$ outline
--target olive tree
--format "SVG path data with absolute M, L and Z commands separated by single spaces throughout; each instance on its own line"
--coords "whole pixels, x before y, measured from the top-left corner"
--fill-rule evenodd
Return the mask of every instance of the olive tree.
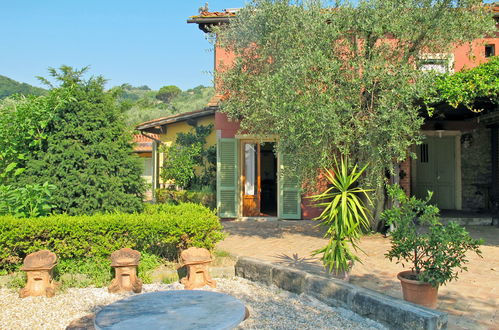
M 255 0 L 247 4 L 228 25 L 215 29 L 218 44 L 236 55 L 234 63 L 226 64 L 217 72 L 216 81 L 224 98 L 221 109 L 231 117 L 241 119 L 241 130 L 260 136 L 271 134 L 281 137 L 277 149 L 291 155 L 293 169 L 305 180 L 312 180 L 320 167 L 330 168 L 336 152 L 348 157 L 355 163 L 370 164 L 363 182 L 381 194 L 387 171 L 392 171 L 395 163 L 406 159 L 410 146 L 420 142 L 419 130 L 423 122 L 420 112 L 421 108 L 417 101 L 433 81 L 434 73 L 418 70 L 418 60 L 428 53 L 448 53 L 457 44 L 467 43 L 482 36 L 494 27 L 492 16 L 479 0 L 360 0 L 354 4 L 345 1 Z

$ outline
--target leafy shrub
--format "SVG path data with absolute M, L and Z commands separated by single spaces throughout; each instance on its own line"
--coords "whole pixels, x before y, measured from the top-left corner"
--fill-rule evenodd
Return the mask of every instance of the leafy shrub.
M 421 200 L 414 197 L 408 197 L 399 185 L 395 185 L 388 188 L 389 195 L 397 203 L 390 209 L 384 210 L 382 217 L 389 224 L 394 224 L 395 228 L 391 233 L 390 240 L 393 247 L 384 255 L 391 261 L 395 259 L 404 266 L 404 263 L 408 264 L 419 280 L 437 287 L 458 278 L 459 272 L 467 270 L 465 265 L 468 261 L 466 254 L 469 250 L 481 255 L 479 247 L 483 242 L 472 238 L 464 228 L 453 222 L 445 226 L 439 221 L 439 210 L 436 206 L 429 204 L 432 196 L 431 191 L 425 200 Z
M 476 108 L 475 103 L 482 101 L 499 104 L 499 56 L 493 56 L 489 61 L 471 69 L 466 69 L 456 73 L 437 76 L 434 85 L 428 90 L 429 94 L 425 102 L 432 104 L 436 104 L 440 102 L 445 102 L 455 108 L 461 105 L 472 111 L 479 112 L 482 110 Z
M 188 186 L 190 182 L 195 176 L 196 159 L 201 153 L 201 145 L 197 143 L 189 146 L 184 146 L 175 144 L 171 146 L 162 148 L 165 157 L 165 161 L 160 174 L 162 179 L 166 181 L 173 181 L 178 186 L 184 188 Z
M 156 189 L 156 201 L 159 203 L 171 203 L 175 204 L 186 203 L 191 203 L 200 204 L 207 207 L 211 209 L 216 209 L 216 197 L 214 193 L 210 191 L 200 191 L 180 190 L 180 191 L 164 189 Z
M 23 258 L 29 253 L 42 249 L 47 249 L 55 253 L 61 261 L 70 259 L 77 260 L 83 260 L 89 258 L 108 258 L 113 251 L 121 248 L 128 247 L 147 253 L 166 258 L 173 259 L 177 257 L 180 249 L 194 246 L 213 249 L 214 245 L 223 238 L 222 227 L 215 213 L 200 205 L 187 203 L 178 205 L 166 204 L 148 207 L 144 213 L 138 214 L 98 214 L 91 216 L 77 216 L 59 215 L 37 218 L 18 218 L 11 216 L 0 216 L 0 268 L 13 269 L 21 263 Z
M 183 132 L 177 133 L 175 143 L 170 146 L 162 146 L 162 152 L 164 152 L 165 158 L 160 175 L 164 181 L 170 181 L 180 188 L 192 190 L 196 186 L 210 186 L 213 190 L 216 186 L 216 146 L 207 147 L 206 143 L 206 139 L 212 132 L 214 125 L 210 124 L 205 126 L 200 125 L 188 132 Z
M 52 208 L 51 200 L 52 198 L 52 192 L 55 188 L 54 184 L 50 186 L 47 182 L 42 185 L 38 184 L 29 184 L 23 187 L 16 188 L 9 185 L 0 185 L 0 215 L 12 215 L 16 217 L 36 217 L 49 215 Z
M 22 172 L 29 158 L 35 157 L 42 151 L 46 144 L 50 128 L 50 124 L 54 118 L 54 110 L 64 105 L 67 98 L 62 95 L 55 97 L 37 97 L 33 96 L 25 97 L 19 95 L 5 100 L 0 101 L 0 182 L 6 184 L 14 182 L 14 178 Z

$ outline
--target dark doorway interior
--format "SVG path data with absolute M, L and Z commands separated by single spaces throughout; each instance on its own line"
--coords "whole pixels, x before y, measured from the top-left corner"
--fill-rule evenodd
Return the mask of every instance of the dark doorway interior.
M 274 143 L 267 142 L 262 144 L 260 149 L 261 157 L 261 200 L 260 211 L 262 215 L 273 216 L 277 216 L 277 159 L 274 150 Z

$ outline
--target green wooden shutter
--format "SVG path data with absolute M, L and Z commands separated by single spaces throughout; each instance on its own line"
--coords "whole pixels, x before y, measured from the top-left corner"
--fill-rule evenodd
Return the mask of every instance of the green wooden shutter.
M 301 191 L 298 178 L 290 175 L 284 171 L 283 171 L 286 167 L 286 160 L 289 159 L 289 156 L 279 154 L 279 218 L 284 219 L 301 219 Z
M 237 178 L 238 150 L 237 148 L 238 144 L 236 139 L 228 138 L 219 138 L 217 148 L 217 205 L 218 215 L 223 218 L 233 218 L 237 217 L 238 203 L 238 182 Z

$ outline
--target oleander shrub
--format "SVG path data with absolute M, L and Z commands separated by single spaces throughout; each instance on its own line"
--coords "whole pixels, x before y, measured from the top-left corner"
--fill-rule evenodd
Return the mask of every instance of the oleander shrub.
M 47 217 L 31 218 L 17 218 L 13 216 L 0 216 L 0 269 L 12 270 L 18 267 L 27 254 L 42 249 L 47 249 L 55 253 L 61 261 L 66 260 L 82 260 L 90 258 L 108 258 L 113 251 L 126 247 L 132 248 L 141 252 L 172 260 L 178 256 L 180 250 L 192 246 L 213 249 L 216 243 L 224 237 L 221 224 L 214 212 L 203 206 L 189 203 L 176 205 L 166 204 L 158 206 L 149 206 L 143 213 L 135 214 L 118 213 L 114 214 L 98 214 L 90 216 L 79 216 L 57 215 Z
M 208 191 L 175 190 L 161 189 L 156 189 L 156 201 L 159 203 L 170 203 L 174 204 L 187 203 L 191 203 L 200 204 L 207 207 L 211 209 L 216 209 L 216 196 L 214 192 Z

